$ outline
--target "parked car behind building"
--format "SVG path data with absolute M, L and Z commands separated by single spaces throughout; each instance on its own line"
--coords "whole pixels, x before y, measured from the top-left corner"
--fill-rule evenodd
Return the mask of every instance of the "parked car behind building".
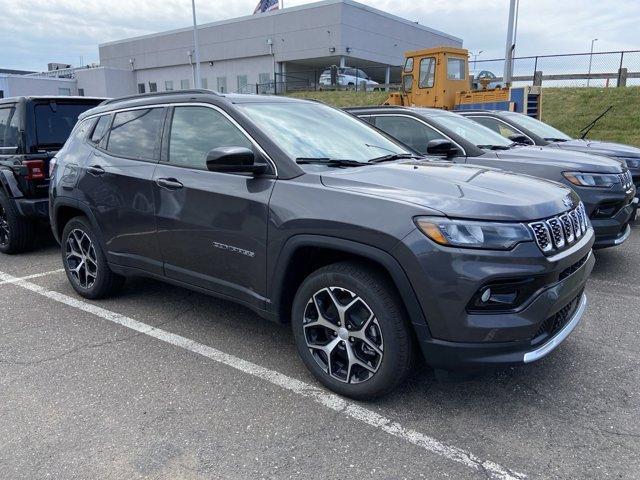
M 356 86 L 368 89 L 373 89 L 380 84 L 379 83 L 371 79 L 363 70 L 349 67 L 343 67 L 337 69 L 336 85 L 340 87 L 347 87 Z M 321 87 L 332 87 L 331 70 L 329 69 L 323 71 L 319 79 L 319 83 Z

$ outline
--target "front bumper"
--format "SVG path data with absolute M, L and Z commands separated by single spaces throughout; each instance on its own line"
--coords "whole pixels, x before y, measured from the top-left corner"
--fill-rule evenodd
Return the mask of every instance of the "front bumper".
M 638 200 L 634 198 L 614 215 L 612 217 L 603 219 L 597 218 L 592 218 L 591 220 L 596 236 L 594 247 L 596 249 L 611 247 L 619 245 L 625 242 L 630 235 L 631 231 L 630 223 L 635 220 Z
M 617 192 L 597 189 L 590 190 L 586 188 L 575 188 L 576 192 L 580 195 L 592 223 L 595 234 L 595 249 L 611 247 L 622 244 L 628 237 L 630 232 L 628 228 L 629 223 L 636 217 L 637 201 L 635 187 L 631 189 L 625 192 L 621 191 Z M 597 211 L 602 212 L 602 209 L 614 209 L 606 217 L 598 218 Z
M 34 219 L 49 219 L 48 207 L 49 203 L 48 199 L 32 199 L 18 198 L 13 200 L 18 210 L 23 217 Z
M 463 368 L 477 368 L 481 366 L 528 363 L 543 357 L 558 346 L 577 325 L 586 305 L 583 295 L 585 286 L 595 263 L 595 258 L 591 250 L 594 240 L 593 230 L 589 229 L 583 239 L 568 250 L 551 257 L 544 257 L 536 245 L 530 242 L 518 246 L 509 252 L 482 251 L 425 246 L 422 252 L 416 250 L 416 245 L 424 235 L 409 236 L 402 242 L 414 250 L 413 264 L 402 261 L 423 310 L 428 326 L 415 325 L 417 339 L 427 363 L 434 367 L 451 370 Z M 542 287 L 536 289 L 526 301 L 510 311 L 494 312 L 482 312 L 468 311 L 469 300 L 485 285 L 507 280 L 530 277 L 541 279 Z M 546 325 L 554 325 L 553 329 L 545 330 Z M 398 248 L 396 256 L 404 249 Z

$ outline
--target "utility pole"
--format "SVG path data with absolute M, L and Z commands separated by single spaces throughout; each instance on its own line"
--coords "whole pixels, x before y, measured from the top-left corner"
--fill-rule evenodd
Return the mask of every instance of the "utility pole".
M 510 86 L 512 82 L 513 70 L 513 55 L 515 48 L 515 26 L 517 22 L 516 6 L 519 0 L 510 0 L 510 4 L 508 24 L 507 35 L 503 80 L 504 86 Z
M 194 84 L 195 88 L 197 89 L 201 88 L 200 60 L 198 41 L 197 34 L 197 24 L 196 15 L 195 0 L 192 0 L 193 27 L 194 46 L 195 66 L 195 74 L 196 76 Z
M 591 86 L 590 85 L 590 79 L 592 67 L 593 52 L 594 48 L 594 43 L 599 40 L 596 38 L 591 40 L 591 46 L 590 50 L 589 63 L 587 81 L 587 87 Z

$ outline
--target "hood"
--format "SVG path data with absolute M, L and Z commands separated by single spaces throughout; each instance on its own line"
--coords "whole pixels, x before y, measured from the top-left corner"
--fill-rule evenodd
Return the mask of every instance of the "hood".
M 622 144 L 611 142 L 607 142 L 595 140 L 587 140 L 575 139 L 564 142 L 558 142 L 556 145 L 562 149 L 566 149 L 615 157 L 636 158 L 640 158 L 640 148 L 629 145 Z
M 555 166 L 567 171 L 578 171 L 594 173 L 621 173 L 624 169 L 625 164 L 621 161 L 597 155 L 590 154 L 577 151 L 564 150 L 556 148 L 531 146 L 515 147 L 509 150 L 499 150 L 494 152 L 498 157 L 507 160 L 516 160 L 521 159 L 530 165 L 534 164 L 547 165 L 551 163 Z
M 528 221 L 549 217 L 566 211 L 579 201 L 577 195 L 570 189 L 559 184 L 530 177 L 472 165 L 458 165 L 445 162 L 407 161 L 344 169 L 328 169 L 322 173 L 321 180 L 325 186 L 422 206 L 440 212 L 448 217 L 474 219 L 509 221 Z

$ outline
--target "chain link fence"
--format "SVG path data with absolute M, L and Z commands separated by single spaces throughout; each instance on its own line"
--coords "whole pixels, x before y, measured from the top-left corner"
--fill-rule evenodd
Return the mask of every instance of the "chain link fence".
M 627 51 L 601 52 L 574 54 L 519 57 L 514 58 L 513 76 L 514 80 L 513 85 L 528 85 L 532 84 L 535 72 L 542 72 L 542 85 L 550 87 L 604 87 L 629 86 L 640 86 L 640 50 L 631 50 Z M 492 72 L 500 81 L 504 68 L 505 59 L 491 59 L 487 60 L 470 60 L 470 72 L 476 76 L 482 71 Z

